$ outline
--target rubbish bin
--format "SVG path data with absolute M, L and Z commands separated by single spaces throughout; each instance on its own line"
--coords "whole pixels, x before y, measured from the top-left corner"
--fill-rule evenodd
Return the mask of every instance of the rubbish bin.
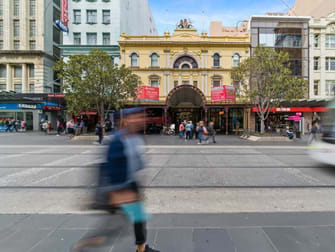
M 299 131 L 297 132 L 296 133 L 296 138 L 301 138 L 301 132 Z

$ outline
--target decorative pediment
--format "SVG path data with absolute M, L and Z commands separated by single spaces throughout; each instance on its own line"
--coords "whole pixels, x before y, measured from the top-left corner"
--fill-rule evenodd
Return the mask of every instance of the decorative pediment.
M 327 29 L 329 32 L 335 33 L 335 22 L 328 24 Z

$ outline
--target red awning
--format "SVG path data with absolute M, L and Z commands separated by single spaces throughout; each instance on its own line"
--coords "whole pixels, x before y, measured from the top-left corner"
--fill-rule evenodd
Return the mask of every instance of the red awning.
M 275 113 L 296 112 L 327 112 L 329 111 L 328 108 L 324 107 L 275 107 L 270 110 L 270 112 Z M 259 109 L 255 107 L 253 107 L 252 110 L 252 112 L 259 112 Z
M 97 115 L 97 112 L 81 112 L 80 115 Z

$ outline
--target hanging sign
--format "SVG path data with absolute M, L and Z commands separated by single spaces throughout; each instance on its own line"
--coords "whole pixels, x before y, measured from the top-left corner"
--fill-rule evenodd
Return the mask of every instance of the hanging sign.
M 62 0 L 61 15 L 61 20 L 57 20 L 56 23 L 57 27 L 64 32 L 69 32 L 68 23 L 69 22 L 68 15 L 68 0 Z

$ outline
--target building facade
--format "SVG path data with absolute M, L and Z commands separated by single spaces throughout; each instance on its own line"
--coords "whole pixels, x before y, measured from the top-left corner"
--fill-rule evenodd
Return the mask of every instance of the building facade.
M 309 94 L 310 98 L 315 99 L 327 99 L 331 98 L 335 96 L 335 12 L 325 18 L 316 19 L 316 18 L 311 19 L 309 26 L 310 28 L 310 69 Z
M 63 33 L 62 57 L 66 57 L 78 54 L 88 54 L 92 48 L 99 48 L 107 52 L 113 58 L 115 63 L 119 63 L 119 50 L 118 41 L 122 32 L 132 35 L 157 35 L 157 30 L 151 12 L 148 0 L 68 0 L 69 28 L 69 33 Z
M 309 34 L 309 27 L 310 17 L 304 17 L 277 15 L 269 15 L 265 16 L 252 16 L 250 20 L 251 48 L 251 55 L 257 46 L 274 48 L 277 51 L 283 51 L 289 53 L 289 61 L 292 75 L 303 78 L 309 83 L 313 83 L 309 85 L 309 92 L 305 94 L 305 100 L 292 103 L 283 102 L 280 107 L 272 109 L 268 119 L 265 124 L 267 131 L 285 132 L 287 126 L 291 127 L 294 131 L 303 134 L 307 131 L 312 122 L 315 113 L 321 113 L 325 111 L 323 103 L 309 100 L 311 93 L 312 95 L 314 82 L 309 78 L 319 78 L 318 73 L 312 73 L 312 64 L 310 52 L 310 39 L 312 35 Z M 253 125 L 252 129 L 256 131 L 260 131 L 260 120 L 257 115 L 257 108 L 253 108 L 251 120 Z M 314 53 L 316 57 L 321 57 L 320 49 L 316 48 Z M 319 38 L 319 45 L 321 45 L 320 35 Z M 327 42 L 323 41 L 324 45 Z M 325 64 L 325 62 L 319 64 Z
M 53 71 L 53 67 L 60 54 L 58 45 L 61 41 L 61 35 L 59 29 L 54 25 L 54 21 L 60 18 L 60 0 L 0 0 L 0 91 L 14 91 L 18 93 L 45 93 L 58 92 L 60 89 L 59 82 L 57 82 Z
M 235 98 L 218 101 L 215 97 L 214 91 L 224 87 L 228 89 L 234 86 L 238 89 L 238 83 L 233 83 L 231 76 L 231 70 L 249 56 L 250 44 L 248 33 L 237 36 L 209 36 L 205 33 L 200 34 L 190 26 L 186 28 L 180 27 L 175 30 L 173 34 L 167 32 L 162 36 L 130 36 L 123 34 L 120 39 L 121 63 L 131 68 L 138 77 L 141 90 L 146 90 L 148 94 L 128 105 L 131 106 L 146 106 L 148 116 L 158 119 L 153 123 L 166 125 L 177 124 L 183 120 L 190 120 L 194 123 L 201 120 L 206 122 L 213 121 L 217 130 L 222 133 L 227 134 L 236 130 L 236 125 L 240 125 L 239 129 L 248 128 L 249 123 L 248 118 L 249 111 L 244 102 Z M 155 91 L 157 95 L 152 96 L 151 92 Z
M 335 1 L 331 0 L 295 0 L 295 4 L 294 5 L 288 13 L 288 15 L 293 16 L 310 16 L 314 18 L 324 18 L 328 16 L 333 12 L 335 11 Z

